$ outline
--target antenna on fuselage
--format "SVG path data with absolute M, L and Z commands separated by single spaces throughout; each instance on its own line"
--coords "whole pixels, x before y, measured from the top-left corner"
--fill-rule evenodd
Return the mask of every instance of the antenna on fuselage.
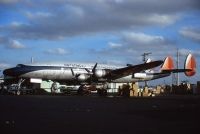
M 179 60 L 180 54 L 179 53 L 179 49 L 177 47 L 177 69 L 179 69 Z M 177 73 L 177 83 L 176 83 L 178 87 L 179 85 L 179 73 Z
M 148 53 L 143 53 L 142 55 L 144 64 L 146 61 L 146 57 L 151 54 L 153 53 L 150 52 L 146 52 Z M 147 87 L 147 81 L 145 81 L 145 87 Z

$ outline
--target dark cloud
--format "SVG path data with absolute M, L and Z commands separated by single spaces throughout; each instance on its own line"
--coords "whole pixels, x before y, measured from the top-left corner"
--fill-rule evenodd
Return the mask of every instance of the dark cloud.
M 97 0 L 93 1 L 89 0 L 52 0 L 36 1 L 26 0 L 24 1 L 18 1 L 19 9 L 19 14 L 27 19 L 27 22 L 22 24 L 16 25 L 11 25 L 3 26 L 1 30 L 8 32 L 10 36 L 17 38 L 30 39 L 48 39 L 53 40 L 78 35 L 83 35 L 91 33 L 126 30 L 133 28 L 139 28 L 147 26 L 152 26 L 156 25 L 161 26 L 172 24 L 180 18 L 179 13 L 186 10 L 196 9 L 200 6 L 198 0 L 167 0 L 169 1 L 161 0 L 139 0 Z
M 147 35 L 149 34 L 131 32 L 127 32 L 123 34 L 119 43 L 109 42 L 108 47 L 109 45 L 109 49 L 107 49 L 108 53 L 113 52 L 118 53 L 123 55 L 126 54 L 131 56 L 133 54 L 138 54 L 138 52 L 142 52 L 141 53 L 145 52 L 149 52 L 151 51 L 156 52 L 157 55 L 162 55 L 162 54 L 164 50 L 166 55 L 166 53 L 170 54 L 172 53 L 171 48 L 175 49 L 175 42 L 171 41 L 167 39 L 162 36 L 152 35 Z
M 186 38 L 187 38 L 198 43 L 200 43 L 200 28 L 198 27 L 186 27 L 182 28 L 179 32 L 180 34 Z
M 149 56 L 154 60 L 161 60 L 165 58 L 167 56 L 173 56 L 175 55 L 177 50 L 176 46 L 176 42 L 170 40 L 163 37 L 164 36 L 150 35 L 142 33 L 128 32 L 126 32 L 121 35 L 121 39 L 117 42 L 108 42 L 108 47 L 105 48 L 101 50 L 90 50 L 96 55 L 100 55 L 101 57 L 105 57 L 106 59 L 110 58 L 111 61 L 118 59 L 120 61 L 125 61 L 123 62 L 127 63 L 127 61 L 132 61 L 136 63 L 138 63 L 138 61 L 142 62 L 142 56 L 140 56 L 144 53 L 149 52 L 153 53 Z
M 195 50 L 185 49 L 183 48 L 179 50 L 179 52 L 181 56 L 185 56 L 189 54 L 190 53 L 197 57 L 200 57 L 200 51 L 199 50 Z
M 0 4 L 14 4 L 22 0 L 0 0 Z

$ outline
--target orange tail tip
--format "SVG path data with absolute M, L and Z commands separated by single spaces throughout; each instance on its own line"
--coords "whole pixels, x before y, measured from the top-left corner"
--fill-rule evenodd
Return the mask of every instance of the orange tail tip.
M 191 71 L 186 71 L 185 74 L 187 76 L 192 76 L 196 74 L 196 61 L 193 55 L 192 54 L 188 54 L 187 58 L 186 56 L 185 65 L 185 69 L 191 69 Z
M 170 70 L 174 69 L 174 63 L 172 57 L 168 56 L 169 57 L 166 57 L 163 64 L 161 68 L 161 70 Z

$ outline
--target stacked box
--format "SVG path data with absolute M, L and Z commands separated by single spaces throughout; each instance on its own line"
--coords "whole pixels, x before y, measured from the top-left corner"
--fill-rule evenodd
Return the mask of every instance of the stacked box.
M 133 95 L 134 96 L 138 96 L 138 87 L 139 89 L 138 83 L 132 83 L 132 90 L 130 92 L 130 96 Z
M 196 92 L 198 94 L 200 94 L 200 81 L 197 81 L 197 85 Z

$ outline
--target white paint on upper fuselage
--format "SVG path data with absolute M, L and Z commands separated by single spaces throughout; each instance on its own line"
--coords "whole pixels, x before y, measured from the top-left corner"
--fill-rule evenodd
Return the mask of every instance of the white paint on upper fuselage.
M 94 67 L 96 63 L 36 63 L 32 64 L 18 64 L 17 66 L 19 67 L 24 65 L 28 67 L 29 66 L 35 66 L 33 67 L 40 66 L 44 66 L 44 69 L 40 70 L 37 70 L 33 71 L 20 75 L 20 77 L 25 78 L 39 78 L 51 80 L 69 80 L 74 80 L 74 75 L 73 77 L 72 71 L 73 69 L 74 74 L 87 74 L 89 73 L 85 70 L 86 68 L 91 71 Z M 123 66 L 119 66 L 104 64 L 98 64 L 96 68 L 97 69 L 109 69 L 113 70 L 114 69 L 120 68 Z M 53 67 L 57 67 L 59 68 L 51 69 L 45 69 L 46 65 L 47 67 L 49 66 Z
M 61 67 L 76 68 L 83 68 L 92 69 L 95 65 L 97 63 L 87 63 L 71 62 L 66 62 L 64 63 L 38 63 L 28 64 L 24 64 L 22 65 L 35 66 L 50 66 Z M 96 69 L 114 69 L 126 67 L 127 66 L 117 65 L 103 64 L 99 64 L 98 62 Z

